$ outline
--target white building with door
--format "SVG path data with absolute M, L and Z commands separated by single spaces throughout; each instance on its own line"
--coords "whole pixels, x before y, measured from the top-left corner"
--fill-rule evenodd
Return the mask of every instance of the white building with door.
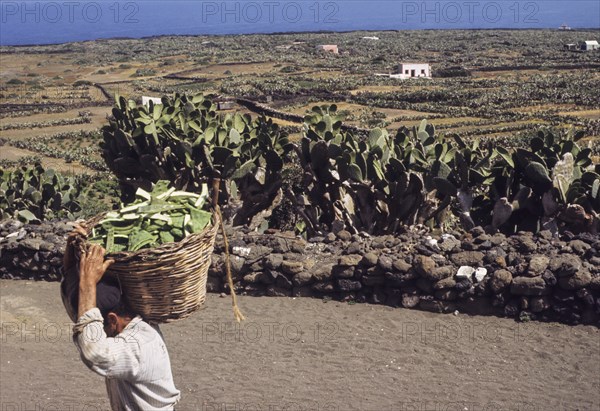
M 593 41 L 584 41 L 581 43 L 580 44 L 580 49 L 584 51 L 587 51 L 596 50 L 600 49 L 600 44 L 598 43 L 599 42 L 595 40 Z
M 400 63 L 398 67 L 398 73 L 390 75 L 391 78 L 405 79 L 414 78 L 431 78 L 431 66 L 427 63 Z

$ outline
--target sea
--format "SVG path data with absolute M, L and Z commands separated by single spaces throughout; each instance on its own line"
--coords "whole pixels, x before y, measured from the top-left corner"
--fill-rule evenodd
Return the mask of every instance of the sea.
M 600 30 L 600 0 L 540 0 L 534 1 L 510 0 L 357 0 L 317 1 L 313 0 L 217 1 L 186 0 L 86 1 L 65 0 L 51 1 L 10 1 L 0 0 L 0 46 L 17 45 L 50 44 L 110 38 L 137 38 L 162 35 L 211 35 L 298 32 L 333 32 L 365 30 L 476 29 L 530 29 L 557 28 L 562 25 L 575 29 L 590 28 Z

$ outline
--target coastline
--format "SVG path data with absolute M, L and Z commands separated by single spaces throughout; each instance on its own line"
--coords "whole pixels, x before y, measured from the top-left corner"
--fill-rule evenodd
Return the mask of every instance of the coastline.
M 560 32 L 561 30 L 552 27 L 538 28 L 473 28 L 465 27 L 463 28 L 444 28 L 436 29 L 432 28 L 418 29 L 386 29 L 378 30 L 374 29 L 354 30 L 318 30 L 296 31 L 254 32 L 230 34 L 161 34 L 146 36 L 133 37 L 125 36 L 103 37 L 92 39 L 78 40 L 50 43 L 10 44 L 3 44 L 0 40 L 0 48 L 16 48 L 39 47 L 45 47 L 85 43 L 95 42 L 141 40 L 155 40 L 174 37 L 177 38 L 194 37 L 201 38 L 217 38 L 243 36 L 271 36 L 294 35 L 342 34 L 359 33 L 387 33 L 412 32 L 445 31 L 449 32 L 472 31 L 482 31 L 486 32 L 495 31 L 517 31 L 521 32 L 530 31 L 545 31 Z M 587 28 L 583 27 L 574 29 L 565 32 L 571 33 L 576 32 L 596 32 L 600 33 L 600 28 L 595 27 Z

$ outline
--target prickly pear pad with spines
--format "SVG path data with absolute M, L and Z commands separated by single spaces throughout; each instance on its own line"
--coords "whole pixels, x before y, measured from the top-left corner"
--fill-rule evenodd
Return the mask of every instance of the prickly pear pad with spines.
M 201 232 L 211 221 L 212 213 L 203 209 L 208 207 L 208 187 L 204 184 L 200 194 L 178 191 L 173 188 L 169 188 L 169 182 L 162 180 L 154 184 L 152 191 L 148 192 L 140 188 L 137 189 L 135 202 L 122 207 L 119 211 L 108 212 L 91 231 L 89 242 L 102 245 L 110 253 L 125 251 L 135 251 L 145 248 L 151 248 L 169 242 L 177 242 L 191 234 Z

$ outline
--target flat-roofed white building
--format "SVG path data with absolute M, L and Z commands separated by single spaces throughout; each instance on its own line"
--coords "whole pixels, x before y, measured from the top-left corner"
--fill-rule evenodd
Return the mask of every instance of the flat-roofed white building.
M 591 41 L 583 41 L 580 45 L 581 50 L 586 51 L 596 50 L 600 49 L 600 44 L 595 40 Z
M 144 105 L 148 106 L 150 101 L 151 101 L 155 104 L 163 104 L 161 98 L 158 97 L 142 96 L 142 105 Z
M 431 78 L 431 66 L 427 63 L 400 63 L 398 67 L 398 73 L 390 75 L 391 78 L 407 79 L 412 78 L 421 78 L 419 77 L 427 78 Z

